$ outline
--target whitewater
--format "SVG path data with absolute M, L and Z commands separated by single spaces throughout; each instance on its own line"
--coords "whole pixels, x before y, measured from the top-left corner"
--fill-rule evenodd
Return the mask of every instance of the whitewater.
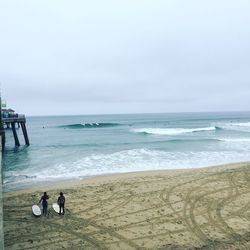
M 108 115 L 78 116 L 32 117 L 27 118 L 28 131 L 31 143 L 29 147 L 23 146 L 16 149 L 13 144 L 12 132 L 7 130 L 7 143 L 3 158 L 4 187 L 6 191 L 49 182 L 72 179 L 81 179 L 98 175 L 150 170 L 173 169 L 195 168 L 250 160 L 250 112 L 238 112 L 228 113 L 182 113 L 160 114 Z M 19 136 L 22 137 L 21 131 Z

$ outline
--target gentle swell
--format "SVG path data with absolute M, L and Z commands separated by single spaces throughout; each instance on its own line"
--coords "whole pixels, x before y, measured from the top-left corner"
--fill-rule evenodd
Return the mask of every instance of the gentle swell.
M 214 125 L 213 127 L 195 128 L 150 128 L 134 129 L 133 132 L 140 133 L 148 134 L 163 135 L 175 135 L 187 133 L 201 132 L 208 131 L 214 131 L 219 128 L 215 127 Z
M 76 129 L 93 128 L 98 128 L 111 127 L 118 126 L 121 124 L 115 123 L 84 123 L 82 124 L 72 124 L 59 126 L 59 127 L 64 128 L 72 129 Z
M 233 126 L 244 127 L 250 127 L 250 122 L 242 122 L 240 123 L 234 123 L 230 124 Z
M 243 122 L 245 123 L 241 122 L 243 123 L 224 123 L 218 124 L 214 127 L 216 127 L 216 129 L 225 130 L 232 130 L 246 132 L 250 132 L 250 122 Z

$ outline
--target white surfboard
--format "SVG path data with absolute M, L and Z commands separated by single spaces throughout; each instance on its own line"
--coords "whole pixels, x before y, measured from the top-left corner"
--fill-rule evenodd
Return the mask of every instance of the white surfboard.
M 32 213 L 36 216 L 41 216 L 41 210 L 39 206 L 37 205 L 33 205 L 32 208 Z
M 57 203 L 53 203 L 52 205 L 52 209 L 53 208 L 55 212 L 59 214 L 60 210 L 59 205 Z

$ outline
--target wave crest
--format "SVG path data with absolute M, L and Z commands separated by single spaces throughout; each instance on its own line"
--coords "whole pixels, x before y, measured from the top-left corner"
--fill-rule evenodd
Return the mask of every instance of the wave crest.
M 148 134 L 163 135 L 175 135 L 187 133 L 201 132 L 208 131 L 215 131 L 217 128 L 214 126 L 210 127 L 198 128 L 148 128 L 134 129 L 133 132 L 140 133 Z
M 250 138 L 222 138 L 218 139 L 219 141 L 226 142 L 245 142 L 249 143 L 250 142 Z
M 71 124 L 59 126 L 59 127 L 64 128 L 72 129 L 76 129 L 93 128 L 98 128 L 111 127 L 121 125 L 117 123 L 81 123 L 83 124 L 77 123 L 79 124 Z

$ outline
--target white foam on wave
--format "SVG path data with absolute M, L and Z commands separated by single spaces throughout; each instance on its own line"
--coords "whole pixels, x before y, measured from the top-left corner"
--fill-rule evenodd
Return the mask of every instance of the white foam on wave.
M 212 131 L 216 130 L 216 127 L 214 126 L 210 127 L 198 128 L 144 128 L 134 129 L 131 131 L 138 133 L 143 133 L 159 135 L 176 135 L 180 134 L 197 132 L 208 131 Z
M 243 142 L 250 143 L 250 138 L 221 138 L 217 140 L 220 140 L 218 141 L 229 142 Z
M 57 164 L 51 166 L 47 165 L 43 169 L 39 168 L 32 168 L 24 170 L 8 172 L 5 184 L 7 189 L 11 189 L 15 186 L 21 186 L 28 183 L 33 184 L 40 182 L 55 181 L 53 180 L 82 178 L 92 176 L 116 173 L 121 173 L 139 171 L 155 170 L 178 169 L 204 167 L 214 165 L 250 160 L 250 151 L 233 151 L 231 150 L 218 152 L 218 151 L 186 152 L 171 152 L 156 150 L 143 149 L 126 150 L 108 154 L 94 154 L 80 158 L 74 161 L 70 161 Z M 24 176 L 26 178 L 20 178 Z

